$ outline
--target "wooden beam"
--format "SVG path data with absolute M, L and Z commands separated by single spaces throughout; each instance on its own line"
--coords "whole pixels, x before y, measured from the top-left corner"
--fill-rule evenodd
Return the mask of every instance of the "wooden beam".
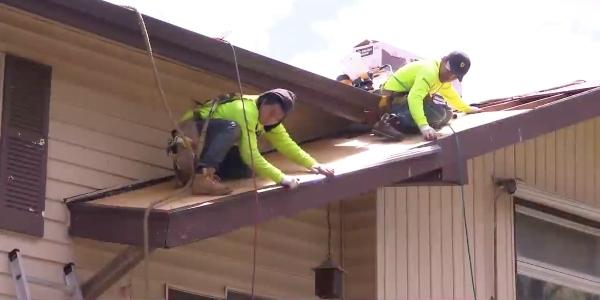
M 141 247 L 128 247 L 120 253 L 97 273 L 91 278 L 83 284 L 82 289 L 83 296 L 85 300 L 91 300 L 95 299 L 101 295 L 115 283 L 143 260 L 144 256 L 144 249 Z

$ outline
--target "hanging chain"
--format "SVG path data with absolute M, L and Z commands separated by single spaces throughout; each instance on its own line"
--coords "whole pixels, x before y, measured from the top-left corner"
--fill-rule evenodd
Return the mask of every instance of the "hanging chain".
M 327 217 L 328 235 L 328 256 L 327 254 L 328 259 L 331 259 L 332 255 L 332 248 L 331 244 L 332 240 L 331 234 L 332 236 L 331 220 L 330 216 L 331 206 L 329 203 L 327 206 Z

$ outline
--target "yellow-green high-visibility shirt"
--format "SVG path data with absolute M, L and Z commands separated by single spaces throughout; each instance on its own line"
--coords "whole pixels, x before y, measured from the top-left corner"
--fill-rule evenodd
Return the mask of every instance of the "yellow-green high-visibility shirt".
M 252 162 L 251 157 L 254 161 L 254 170 L 259 176 L 270 179 L 277 183 L 281 182 L 284 176 L 283 172 L 274 166 L 265 159 L 258 150 L 257 141 L 257 136 L 264 136 L 274 147 L 279 152 L 288 159 L 306 168 L 310 168 L 317 164 L 316 160 L 307 153 L 291 138 L 282 123 L 268 131 L 265 131 L 264 126 L 258 121 L 259 117 L 259 112 L 256 102 L 257 96 L 244 95 L 243 103 L 245 107 L 248 123 L 246 124 L 242 102 L 238 99 L 218 105 L 210 119 L 223 119 L 236 122 L 240 126 L 241 132 L 239 143 L 240 156 L 246 165 L 252 166 Z M 193 117 L 194 111 L 198 111 L 203 119 L 207 119 L 212 105 L 203 105 L 195 110 L 191 110 L 183 114 L 182 121 L 188 120 Z M 248 144 L 248 137 L 250 141 Z M 252 149 L 252 156 L 250 149 Z
M 396 71 L 384 84 L 383 89 L 398 92 L 408 92 L 408 103 L 411 116 L 419 127 L 423 126 L 428 124 L 424 111 L 423 102 L 427 95 L 437 94 L 443 97 L 453 109 L 463 112 L 469 112 L 470 106 L 463 101 L 450 82 L 442 83 L 439 79 L 440 60 L 422 60 L 409 63 Z

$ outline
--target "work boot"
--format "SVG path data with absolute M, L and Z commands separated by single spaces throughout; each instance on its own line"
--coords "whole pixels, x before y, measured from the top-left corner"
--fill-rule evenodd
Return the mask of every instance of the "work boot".
M 396 141 L 400 141 L 404 139 L 404 134 L 394 128 L 392 124 L 392 120 L 393 116 L 387 113 L 381 117 L 381 118 L 373 127 L 372 132 L 376 134 L 387 138 Z
M 226 185 L 220 182 L 220 180 L 215 174 L 215 169 L 211 168 L 203 168 L 202 174 L 196 174 L 193 180 L 192 191 L 192 195 L 209 195 L 214 196 L 227 195 L 232 193 L 232 189 Z

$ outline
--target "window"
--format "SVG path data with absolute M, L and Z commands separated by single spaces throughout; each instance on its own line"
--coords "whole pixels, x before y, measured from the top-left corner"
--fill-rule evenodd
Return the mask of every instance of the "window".
M 195 293 L 167 285 L 166 288 L 166 300 L 218 300 L 220 299 L 216 298 L 205 296 Z
M 42 213 L 45 207 L 45 195 L 48 127 L 51 75 L 51 67 L 12 55 L 2 55 L 0 64 L 2 76 L 0 81 L 1 87 L 0 149 L 0 229 L 4 229 L 36 236 L 43 236 L 44 225 Z
M 517 275 L 517 299 L 522 300 L 596 300 L 600 299 L 600 296 L 564 286 L 522 275 Z
M 252 298 L 250 293 L 245 293 L 231 290 L 227 290 L 226 300 L 251 300 Z M 261 297 L 263 296 L 257 296 L 255 293 L 254 300 L 276 300 L 272 298 Z
M 517 300 L 600 300 L 600 229 L 533 209 L 518 205 L 515 217 L 515 236 L 517 256 Z

